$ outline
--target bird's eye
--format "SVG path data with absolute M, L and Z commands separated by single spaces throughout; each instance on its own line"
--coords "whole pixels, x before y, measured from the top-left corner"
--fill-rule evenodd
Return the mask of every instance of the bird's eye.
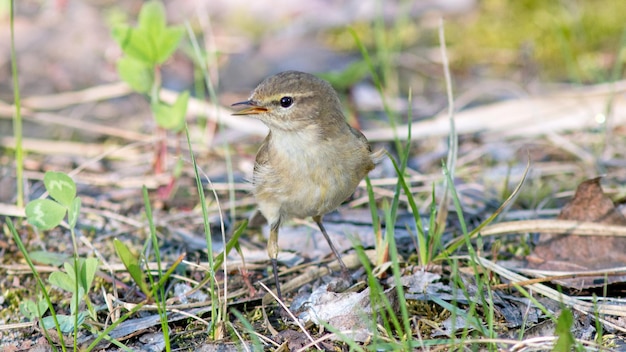
M 293 98 L 287 96 L 280 98 L 280 103 L 281 107 L 286 108 L 290 107 L 293 103 Z

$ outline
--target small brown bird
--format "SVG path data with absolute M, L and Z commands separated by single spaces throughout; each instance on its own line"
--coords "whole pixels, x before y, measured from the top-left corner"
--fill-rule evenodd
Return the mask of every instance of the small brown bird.
M 278 235 L 280 224 L 291 218 L 301 218 L 312 217 L 319 227 L 340 264 L 344 275 L 350 275 L 322 223 L 322 216 L 334 210 L 353 193 L 361 180 L 374 168 L 376 163 L 382 156 L 381 152 L 372 153 L 370 145 L 362 133 L 348 125 L 343 115 L 338 95 L 329 83 L 311 74 L 294 71 L 286 71 L 267 78 L 254 90 L 249 100 L 237 103 L 232 106 L 243 105 L 249 106 L 235 115 L 253 115 L 267 125 L 270 131 L 257 153 L 253 179 L 253 191 L 260 211 L 270 224 L 270 236 L 268 242 L 268 253 L 272 263 L 278 296 L 281 297 L 277 271 Z

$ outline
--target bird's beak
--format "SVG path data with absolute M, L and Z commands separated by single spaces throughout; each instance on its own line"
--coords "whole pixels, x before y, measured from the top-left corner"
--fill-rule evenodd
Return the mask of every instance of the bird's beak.
M 240 102 L 230 105 L 233 106 L 244 105 L 248 106 L 244 109 L 233 113 L 233 115 L 253 115 L 263 113 L 268 111 L 267 108 L 259 106 L 258 103 L 252 100 L 248 100 L 246 101 Z

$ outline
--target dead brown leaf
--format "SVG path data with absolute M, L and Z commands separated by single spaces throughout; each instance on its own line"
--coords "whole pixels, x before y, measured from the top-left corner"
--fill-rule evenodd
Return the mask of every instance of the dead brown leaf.
M 626 238 L 614 236 L 582 236 L 566 234 L 542 233 L 533 253 L 529 257 L 530 267 L 543 270 L 562 271 L 573 271 L 600 270 L 626 266 Z M 573 198 L 562 210 L 557 219 L 570 220 L 585 222 L 594 222 L 612 225 L 626 226 L 626 218 L 617 209 L 609 197 L 604 194 L 600 182 L 601 177 L 597 177 L 583 182 L 579 185 Z M 601 286 L 607 283 L 626 282 L 626 276 L 606 276 L 606 283 L 604 277 L 587 277 L 574 279 L 558 280 L 558 284 L 579 289 Z

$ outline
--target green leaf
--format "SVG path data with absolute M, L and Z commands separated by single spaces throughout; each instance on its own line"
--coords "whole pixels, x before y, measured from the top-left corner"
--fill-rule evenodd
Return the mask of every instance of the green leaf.
M 64 333 L 69 333 L 73 332 L 74 328 L 74 322 L 75 318 L 71 315 L 65 315 L 57 314 L 56 317 L 59 323 L 61 331 Z M 52 316 L 47 316 L 42 319 L 42 323 L 45 329 L 50 329 L 55 328 L 55 324 Z M 86 317 L 86 312 L 82 312 L 78 314 L 78 326 L 82 325 Z
M 81 203 L 81 199 L 77 197 L 72 201 L 68 210 L 68 219 L 69 225 L 71 228 L 75 228 L 80 213 Z
M 213 270 L 216 272 L 223 263 L 224 259 L 224 252 L 228 255 L 233 248 L 238 248 L 239 244 L 238 240 L 241 235 L 246 229 L 248 224 L 248 220 L 244 220 L 234 232 L 232 237 L 227 243 L 224 250 L 225 251 L 220 252 L 216 257 L 215 255 L 215 260 Z
M 156 40 L 157 56 L 157 63 L 161 64 L 169 59 L 178 46 L 181 39 L 184 33 L 184 28 L 177 26 L 171 26 L 173 27 L 166 28 Z
M 42 230 L 49 230 L 59 225 L 66 214 L 67 208 L 49 199 L 38 199 L 28 203 L 25 209 L 28 223 Z
M 150 35 L 156 37 L 160 35 L 162 30 L 166 27 L 165 9 L 162 4 L 158 1 L 148 1 L 143 5 L 139 15 L 139 21 L 138 29 L 144 31 Z
M 118 43 L 126 55 L 141 62 L 150 66 L 154 66 L 156 56 L 152 47 L 152 43 L 147 33 L 130 27 L 125 25 L 118 25 L 113 29 L 112 34 L 114 38 Z
M 573 325 L 573 315 L 571 311 L 567 308 L 563 308 L 561 313 L 557 320 L 555 332 L 558 337 L 557 341 L 552 351 L 555 352 L 567 352 L 572 351 L 575 341 L 574 337 L 571 330 Z
M 147 286 L 144 273 L 139 264 L 139 259 L 137 256 L 133 255 L 129 248 L 122 242 L 117 239 L 114 239 L 114 245 L 116 252 L 136 284 L 137 284 L 143 293 L 149 297 L 153 296 Z
M 128 25 L 124 24 L 115 24 L 112 29 L 111 34 L 113 38 L 118 44 L 123 51 L 125 51 L 125 48 L 129 45 L 129 41 L 131 34 L 134 29 Z
M 77 293 L 73 293 L 70 302 L 70 314 L 74 314 L 78 313 L 78 309 L 77 305 L 80 306 L 84 299 L 85 294 L 85 290 L 81 287 L 79 287 L 78 290 L 78 298 L 76 298 Z
M 76 195 L 76 184 L 66 173 L 49 171 L 44 174 L 44 184 L 51 197 L 62 205 L 69 208 Z
M 184 29 L 179 26 L 166 27 L 165 9 L 159 1 L 151 1 L 144 4 L 139 15 L 139 19 L 137 28 L 132 28 L 126 25 L 119 25 L 114 27 L 112 34 L 126 55 L 136 59 L 151 66 L 161 64 L 167 60 L 176 49 L 184 33 Z
M 54 271 L 56 272 L 51 273 L 48 280 L 50 284 L 56 287 L 68 292 L 73 293 L 75 292 L 75 277 L 66 272 L 58 271 Z
M 150 91 L 154 82 L 154 72 L 151 66 L 148 64 L 130 56 L 123 56 L 117 63 L 117 70 L 120 78 L 128 84 L 134 90 L 140 93 L 146 94 Z
M 44 251 L 34 251 L 29 253 L 32 260 L 41 264 L 52 265 L 59 267 L 68 259 L 68 256 L 63 254 L 59 253 Z
M 20 311 L 30 322 L 42 316 L 46 312 L 48 308 L 47 303 L 44 299 L 39 299 L 37 303 L 29 299 L 20 303 L 19 306 Z
M 97 258 L 86 258 L 84 262 L 82 269 L 81 277 L 83 281 L 82 285 L 85 289 L 85 290 L 89 291 L 93 282 L 99 263 Z
M 151 49 L 154 49 L 154 62 L 160 64 L 166 61 L 176 49 L 181 38 L 184 33 L 184 28 L 177 26 L 167 27 L 166 24 L 165 10 L 162 4 L 157 1 L 150 1 L 143 6 L 139 16 L 139 23 L 138 30 L 147 33 L 147 36 L 151 39 L 153 44 Z
M 35 302 L 29 299 L 25 301 L 24 301 L 19 304 L 19 309 L 21 314 L 29 321 L 31 321 L 37 318 Z
M 184 127 L 188 101 L 189 99 L 189 91 L 185 91 L 180 93 L 174 104 L 170 106 L 162 102 L 157 102 L 152 104 L 152 108 L 157 124 L 161 127 L 168 130 L 179 132 Z

